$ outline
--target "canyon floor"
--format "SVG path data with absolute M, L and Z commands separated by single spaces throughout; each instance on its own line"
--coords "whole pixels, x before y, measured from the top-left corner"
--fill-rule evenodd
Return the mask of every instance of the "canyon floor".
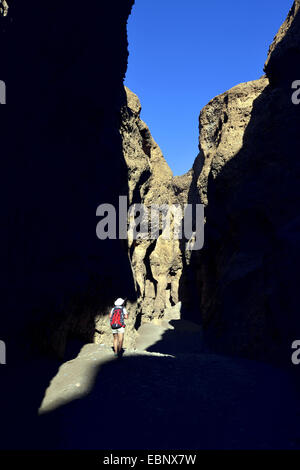
M 86 344 L 76 358 L 62 364 L 47 390 L 39 411 L 40 431 L 47 441 L 47 447 L 59 449 L 250 449 L 291 449 L 300 447 L 300 432 L 297 426 L 300 414 L 297 386 L 290 372 L 264 363 L 212 354 L 201 348 L 201 326 L 181 320 L 176 308 L 164 321 L 141 325 L 136 350 L 126 350 L 121 359 L 115 358 L 112 349 L 104 345 Z

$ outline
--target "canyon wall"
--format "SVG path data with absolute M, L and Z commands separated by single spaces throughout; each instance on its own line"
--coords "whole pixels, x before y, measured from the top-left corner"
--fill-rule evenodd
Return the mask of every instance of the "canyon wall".
M 1 107 L 0 120 L 0 146 L 2 170 L 1 199 L 3 203 L 1 242 L 2 289 L 1 304 L 3 313 L 0 325 L 1 339 L 6 342 L 10 363 L 32 353 L 31 345 L 37 345 L 40 350 L 63 356 L 69 339 L 92 341 L 95 331 L 95 318 L 105 314 L 115 298 L 123 296 L 135 302 L 135 289 L 126 244 L 118 240 L 99 240 L 96 236 L 96 209 L 102 202 L 118 206 L 118 195 L 128 195 L 127 169 L 123 156 L 120 132 L 120 110 L 126 101 L 123 82 L 127 66 L 127 40 L 126 23 L 134 0 L 114 0 L 110 2 L 89 1 L 85 3 L 75 0 L 57 3 L 34 0 L 29 3 L 22 1 L 9 2 L 9 9 L 4 11 L 5 2 L 1 2 L 0 33 L 1 49 L 0 78 L 6 82 L 7 104 Z
M 119 195 L 128 196 L 127 168 L 123 155 L 120 132 L 120 111 L 126 100 L 123 84 L 128 58 L 126 23 L 134 0 L 89 1 L 66 0 L 62 2 L 2 0 L 0 6 L 0 79 L 6 83 L 6 105 L 0 107 L 1 199 L 2 204 L 1 255 L 1 305 L 0 338 L 6 345 L 6 365 L 0 365 L 1 405 L 0 448 L 5 449 L 46 449 L 60 432 L 58 422 L 43 425 L 36 414 L 49 383 L 56 374 L 60 363 L 57 358 L 67 360 L 76 356 L 83 344 L 94 340 L 99 318 L 105 318 L 116 297 L 128 297 L 133 306 L 136 298 L 126 240 L 99 240 L 96 235 L 96 208 L 103 203 L 118 206 Z
M 7 0 L 1 0 L 0 3 L 0 16 L 7 16 L 8 10 L 8 5 L 6 1 Z
M 240 84 L 210 101 L 199 114 L 199 153 L 191 170 L 185 175 L 174 178 L 148 129 L 140 119 L 140 104 L 136 96 L 127 89 L 127 107 L 122 120 L 122 131 L 124 155 L 128 168 L 130 201 L 145 203 L 194 204 L 201 203 L 205 205 L 205 242 L 202 250 L 185 252 L 185 244 L 173 239 L 169 241 L 128 241 L 142 321 L 163 315 L 163 309 L 181 300 L 181 315 L 203 324 L 206 346 L 216 351 L 289 363 L 292 341 L 300 336 L 300 323 L 297 311 L 297 278 L 299 223 L 296 209 L 299 202 L 299 142 L 300 108 L 292 102 L 292 82 L 300 78 L 300 2 L 296 1 L 270 47 L 265 67 L 265 75 L 254 81 Z
M 0 79 L 5 81 L 7 89 L 7 105 L 1 107 L 0 126 L 3 183 L 1 188 L 4 228 L 2 232 L 2 308 L 6 314 L 1 326 L 1 336 L 16 357 L 30 350 L 32 344 L 62 357 L 70 339 L 99 342 L 109 335 L 107 313 L 115 297 L 129 297 L 130 316 L 128 336 L 133 346 L 138 323 L 163 316 L 164 310 L 180 301 L 183 315 L 203 324 L 207 343 L 215 349 L 253 357 L 273 358 L 294 339 L 299 324 L 296 312 L 296 279 L 298 223 L 294 212 L 298 202 L 297 179 L 300 171 L 297 159 L 299 112 L 291 100 L 291 83 L 300 78 L 299 62 L 299 1 L 295 2 L 287 18 L 270 47 L 263 77 L 253 82 L 241 84 L 213 99 L 201 112 L 199 120 L 199 153 L 191 170 L 186 175 L 174 177 L 145 123 L 140 118 L 141 106 L 137 97 L 122 85 L 127 65 L 126 23 L 133 1 L 116 0 L 106 5 L 93 0 L 84 9 L 79 1 L 68 1 L 59 6 L 33 1 L 30 8 L 23 2 L 1 2 L 0 30 L 1 44 Z M 154 204 L 205 204 L 205 247 L 199 251 L 185 251 L 185 240 L 165 240 L 160 225 L 155 239 L 117 240 L 98 240 L 96 236 L 96 208 L 102 203 L 119 204 L 119 195 L 128 196 L 129 205 L 142 203 L 149 208 Z
M 123 154 L 127 166 L 128 180 L 128 196 L 127 207 L 136 208 L 136 217 L 134 225 L 128 227 L 128 251 L 133 273 L 137 300 L 133 313 L 126 322 L 126 334 L 124 340 L 125 347 L 135 347 L 138 327 L 143 323 L 154 321 L 164 317 L 165 311 L 179 303 L 179 286 L 182 295 L 184 288 L 188 292 L 189 280 L 185 274 L 186 286 L 182 279 L 183 270 L 187 270 L 191 256 L 191 251 L 186 250 L 186 240 L 178 239 L 174 236 L 175 222 L 175 215 L 181 228 L 184 206 L 189 198 L 193 203 L 200 200 L 196 190 L 196 176 L 200 170 L 196 161 L 193 169 L 184 175 L 174 177 L 159 147 L 153 138 L 148 127 L 141 119 L 141 104 L 138 97 L 125 86 L 126 100 L 121 110 L 121 121 L 120 132 L 122 140 Z M 96 323 L 96 330 L 94 341 L 98 343 L 111 344 L 111 331 L 106 317 L 98 317 Z M 141 203 L 148 212 L 143 217 L 145 236 L 140 233 L 134 234 L 132 228 L 137 223 L 139 216 L 138 207 Z M 173 206 L 175 212 L 170 211 L 170 234 L 162 220 L 168 221 L 166 209 Z M 185 312 L 185 316 L 192 312 L 193 302 L 195 295 L 193 295 Z M 192 187 L 194 197 L 188 198 Z M 128 223 L 134 222 L 134 218 L 129 216 Z M 141 227 L 137 225 L 137 233 Z M 178 207 L 181 212 L 176 212 Z
M 200 301 L 195 314 L 202 318 L 207 344 L 218 351 L 279 361 L 288 364 L 290 360 L 291 343 L 300 336 L 300 323 L 297 305 L 297 273 L 299 261 L 299 251 L 297 245 L 300 230 L 297 208 L 300 202 L 298 182 L 299 178 L 300 118 L 299 107 L 292 103 L 292 82 L 300 78 L 300 27 L 299 2 L 296 1 L 270 48 L 265 68 L 266 75 L 258 80 L 239 85 L 212 100 L 201 112 L 199 120 L 199 163 L 202 167 L 196 184 L 201 200 L 206 206 L 205 243 L 203 251 L 193 254 L 194 275 L 189 294 L 182 297 L 183 304 L 195 291 L 200 293 Z
M 123 142 L 124 156 L 128 169 L 129 193 L 129 205 L 143 203 L 149 211 L 153 204 L 160 206 L 165 204 L 170 205 L 175 202 L 172 173 L 163 156 L 159 147 L 153 139 L 147 126 L 140 118 L 141 106 L 136 95 L 126 88 L 127 100 L 127 106 L 123 108 L 121 132 Z M 157 237 L 150 240 L 149 236 L 138 238 L 129 233 L 128 245 L 138 298 L 137 315 L 142 314 L 144 322 L 162 314 L 165 308 L 178 302 L 178 286 L 182 267 L 179 240 L 168 240 L 163 238 L 163 231 L 158 229 Z M 148 234 L 151 229 L 151 222 L 149 217 L 149 224 L 147 228 Z

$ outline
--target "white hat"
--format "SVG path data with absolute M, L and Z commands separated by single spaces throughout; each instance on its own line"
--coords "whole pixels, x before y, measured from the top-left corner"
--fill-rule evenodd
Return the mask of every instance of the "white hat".
M 124 299 L 120 298 L 118 298 L 114 303 L 114 305 L 119 306 L 120 306 L 124 303 Z

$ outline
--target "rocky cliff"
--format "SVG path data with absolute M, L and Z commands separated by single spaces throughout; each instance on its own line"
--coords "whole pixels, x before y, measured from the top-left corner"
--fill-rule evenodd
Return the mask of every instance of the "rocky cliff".
M 147 125 L 140 119 L 141 105 L 136 95 L 126 88 L 127 103 L 123 110 L 121 132 L 125 159 L 128 169 L 129 193 L 129 205 L 143 203 L 149 211 L 152 205 L 171 205 L 177 203 L 174 191 L 173 175 L 162 154 L 161 150 L 153 139 Z M 179 240 L 175 240 L 172 235 L 170 240 L 164 239 L 162 227 L 157 227 L 159 233 L 152 240 L 148 237 L 137 239 L 129 234 L 128 245 L 138 298 L 137 315 L 143 315 L 143 320 L 150 320 L 161 315 L 166 307 L 170 307 L 178 302 L 178 287 L 182 269 L 182 256 L 179 244 Z M 151 230 L 151 222 L 149 213 L 149 220 L 148 229 Z
M 132 199 L 146 203 L 162 201 L 168 203 L 203 203 L 205 207 L 205 242 L 203 250 L 186 253 L 181 244 L 174 240 L 164 243 L 142 241 L 130 246 L 141 309 L 145 316 L 161 313 L 168 302 L 182 301 L 182 314 L 203 323 L 207 345 L 218 351 L 285 362 L 290 362 L 290 349 L 292 341 L 300 335 L 300 324 L 297 312 L 297 277 L 299 226 L 296 208 L 299 202 L 298 180 L 299 176 L 299 108 L 292 103 L 292 82 L 300 78 L 300 36 L 299 9 L 300 3 L 296 1 L 270 47 L 263 77 L 252 82 L 242 83 L 210 101 L 199 114 L 199 153 L 191 170 L 185 176 L 173 178 L 147 128 L 139 119 L 140 104 L 135 96 L 127 90 L 127 114 L 123 120 L 123 142 L 125 159 L 129 169 L 129 185 Z
M 299 222 L 296 209 L 300 200 L 298 187 L 299 173 L 299 161 L 298 157 L 300 116 L 298 107 L 292 103 L 292 82 L 300 76 L 299 63 L 300 41 L 299 2 L 295 2 L 286 20 L 271 46 L 265 68 L 266 76 L 256 81 L 239 85 L 212 100 L 201 112 L 199 120 L 199 141 L 200 157 L 203 165 L 197 184 L 201 199 L 206 205 L 205 247 L 201 253 L 196 253 L 198 279 L 195 278 L 194 288 L 200 292 L 200 302 L 198 312 L 203 320 L 207 340 L 215 349 L 248 356 L 274 359 L 289 363 L 291 343 L 300 333 L 300 324 L 297 312 L 297 265 L 300 259 L 296 241 L 299 237 Z
M 300 68 L 299 56 L 300 58 L 299 39 L 300 22 L 299 15 L 300 4 L 299 0 L 295 0 L 290 11 L 289 12 L 287 18 L 280 28 L 269 49 L 268 56 L 265 65 L 265 71 L 271 84 L 275 89 L 276 86 L 284 87 L 285 84 L 289 89 L 291 81 L 298 80 Z
M 45 448 L 52 437 L 59 432 L 59 425 L 45 429 L 50 436 L 45 438 L 38 422 L 37 412 L 50 381 L 55 374 L 59 363 L 44 356 L 74 358 L 83 343 L 93 341 L 99 318 L 105 316 L 115 297 L 123 296 L 135 302 L 135 288 L 126 245 L 119 240 L 100 240 L 96 237 L 97 207 L 103 203 L 117 205 L 119 194 L 128 195 L 127 168 L 123 155 L 120 128 L 120 111 L 126 100 L 123 84 L 128 58 L 126 23 L 134 0 L 89 1 L 67 0 L 60 2 L 14 0 L 6 2 L 2 0 L 0 4 L 0 79 L 6 83 L 7 104 L 0 107 L 1 198 L 2 204 L 1 255 L 1 305 L 0 338 L 6 345 L 6 365 L 0 365 L 1 395 L 1 415 L 0 448 L 5 449 Z
M 0 3 L 0 16 L 7 16 L 8 10 L 8 5 L 6 1 L 7 0 L 1 0 Z
M 299 107 L 292 103 L 291 81 L 300 80 L 300 51 L 299 0 L 295 3 L 270 48 L 264 77 L 235 87 L 212 100 L 201 112 L 199 120 L 199 153 L 191 170 L 181 177 L 174 177 L 140 115 L 141 106 L 137 97 L 122 85 L 127 63 L 126 23 L 133 0 L 113 0 L 108 3 L 91 0 L 84 4 L 76 0 L 54 3 L 35 0 L 7 2 L 0 2 L 0 35 L 1 45 L 0 78 L 6 82 L 8 104 L 0 108 L 1 194 L 2 206 L 1 256 L 2 278 L 0 338 L 7 346 L 7 365 L 1 365 L 1 448 L 18 449 L 51 448 L 53 442 L 61 448 L 90 448 L 105 445 L 108 433 L 93 419 L 96 407 L 110 419 L 110 387 L 123 389 L 129 425 L 143 448 L 145 440 L 172 448 L 186 428 L 186 446 L 216 448 L 216 443 L 229 448 L 257 444 L 258 448 L 290 446 L 298 445 L 295 419 L 297 401 L 293 393 L 273 394 L 288 377 L 249 361 L 242 362 L 197 351 L 161 362 L 161 355 L 130 353 L 126 369 L 121 362 L 106 365 L 93 395 L 86 398 L 86 408 L 78 402 L 63 414 L 42 424 L 38 421 L 37 412 L 50 381 L 57 374 L 58 362 L 48 360 L 40 353 L 51 352 L 63 357 L 73 340 L 104 342 L 110 333 L 107 323 L 108 310 L 116 296 L 130 297 L 129 345 L 134 346 L 137 325 L 163 316 L 169 307 L 181 300 L 181 317 L 203 323 L 205 344 L 216 351 L 289 363 L 291 342 L 300 337 L 298 311 L 299 218 L 296 213 L 299 202 Z M 154 226 L 159 235 L 153 239 L 103 240 L 96 238 L 96 208 L 103 203 L 119 206 L 119 195 L 127 196 L 130 204 L 169 204 L 204 203 L 206 210 L 205 242 L 203 250 L 187 253 L 184 243 L 172 238 L 165 241 L 160 221 Z M 110 348 L 89 345 L 78 358 L 82 372 L 94 370 L 97 359 L 110 361 Z M 166 335 L 176 356 L 178 350 L 177 338 L 192 343 L 201 328 L 193 328 L 188 337 L 189 324 L 183 321 L 183 328 L 172 342 L 172 328 Z M 69 361 L 71 374 L 63 377 L 61 391 L 65 395 L 67 384 L 79 388 L 77 361 Z M 247 421 L 255 437 L 260 434 L 259 441 L 249 442 L 249 432 L 241 427 Z M 200 404 L 196 417 L 186 411 L 197 399 Z M 174 418 L 175 441 L 169 439 L 170 419 Z M 277 417 L 278 400 L 288 407 Z M 179 395 L 182 413 L 173 415 Z M 24 362 L 34 351 L 38 360 Z M 242 436 L 239 446 L 232 438 Z M 279 422 L 279 433 L 271 433 Z M 257 433 L 257 422 L 264 424 Z M 216 393 L 222 386 L 226 393 Z M 153 426 L 160 431 L 156 436 Z
M 133 1 L 115 1 L 106 6 L 92 0 L 83 14 L 81 3 L 68 1 L 58 7 L 33 1 L 30 11 L 22 1 L 9 5 L 2 0 L 0 27 L 2 48 L 0 78 L 6 82 L 8 105 L 1 108 L 1 147 L 3 166 L 2 200 L 8 201 L 2 213 L 6 229 L 2 232 L 4 309 L 7 313 L 1 334 L 11 351 L 27 350 L 27 345 L 38 344 L 45 350 L 63 355 L 69 339 L 80 338 L 85 341 L 101 341 L 106 334 L 108 309 L 116 295 L 129 297 L 131 341 L 134 345 L 135 330 L 139 323 L 163 316 L 165 309 L 182 301 L 182 314 L 204 324 L 207 342 L 214 347 L 240 354 L 274 357 L 283 344 L 287 347 L 298 324 L 294 298 L 297 226 L 294 209 L 298 201 L 296 180 L 299 174 L 296 152 L 298 142 L 298 107 L 291 102 L 291 82 L 300 78 L 299 2 L 295 1 L 286 21 L 280 29 L 270 48 L 263 77 L 253 82 L 241 84 L 213 99 L 201 112 L 199 120 L 199 153 L 191 170 L 181 177 L 174 177 L 145 123 L 140 118 L 141 106 L 137 97 L 122 86 L 127 64 L 126 23 Z M 128 244 L 118 240 L 99 241 L 95 236 L 96 208 L 102 203 L 111 203 L 117 208 L 119 195 L 128 196 L 129 205 L 142 203 L 149 209 L 152 205 L 202 203 L 206 206 L 205 246 L 200 252 L 186 252 L 184 242 L 175 239 L 165 240 L 161 224 L 156 238 L 136 240 L 129 236 Z M 118 260 L 117 271 L 112 260 Z
M 121 138 L 119 132 L 121 108 L 126 101 L 123 83 L 128 57 L 126 23 L 134 0 L 114 0 L 110 2 L 88 1 L 84 7 L 81 1 L 68 0 L 58 4 L 33 0 L 32 2 L 16 1 L 10 3 L 7 13 L 6 2 L 1 2 L 2 12 L 7 15 L 0 17 L 1 58 L 0 63 L 0 78 L 6 82 L 7 105 L 1 107 L 0 130 L 2 170 L 1 199 L 4 204 L 2 211 L 3 229 L 1 233 L 2 279 L 2 309 L 6 316 L 1 322 L 1 339 L 6 342 L 10 363 L 29 353 L 32 345 L 38 345 L 43 351 L 63 355 L 69 340 L 78 338 L 92 342 L 95 331 L 95 319 L 105 314 L 115 297 L 122 296 L 135 300 L 134 284 L 126 246 L 118 240 L 99 240 L 96 236 L 96 208 L 103 203 L 110 203 L 117 207 L 119 194 L 128 194 L 127 169 L 123 156 Z M 114 268 L 118 259 L 118 270 Z

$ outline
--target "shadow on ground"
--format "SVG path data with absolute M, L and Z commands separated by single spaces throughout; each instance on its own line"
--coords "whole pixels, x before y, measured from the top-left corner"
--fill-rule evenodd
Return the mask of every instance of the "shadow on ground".
M 131 354 L 127 351 L 122 359 L 112 359 L 97 367 L 93 389 L 86 395 L 39 417 L 39 428 L 44 440 L 44 448 L 65 449 L 250 449 L 265 449 L 294 448 L 300 446 L 300 434 L 297 430 L 297 414 L 299 410 L 296 390 L 291 377 L 286 371 L 258 362 L 206 354 L 179 354 L 176 358 L 144 352 Z M 95 344 L 95 354 L 100 354 Z
M 152 352 L 159 352 L 165 354 L 175 355 L 179 353 L 200 353 L 203 351 L 202 332 L 201 326 L 196 324 L 195 323 L 180 319 L 174 319 L 169 322 L 170 328 L 165 330 L 159 340 L 147 348 L 147 351 Z

